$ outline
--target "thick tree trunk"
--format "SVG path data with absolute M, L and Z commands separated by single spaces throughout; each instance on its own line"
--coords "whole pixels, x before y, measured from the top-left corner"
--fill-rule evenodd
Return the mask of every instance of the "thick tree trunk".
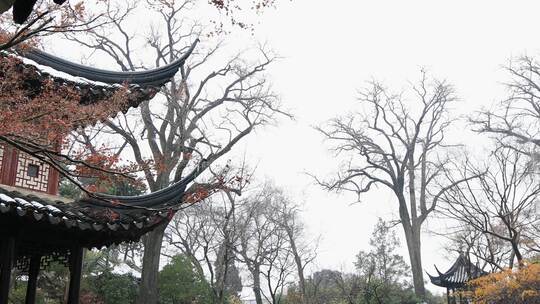
M 139 288 L 139 292 L 136 303 L 139 304 L 158 304 L 158 283 L 159 265 L 161 253 L 161 248 L 166 225 L 163 225 L 145 235 L 143 243 L 144 244 L 143 263 L 141 277 L 141 282 Z
M 420 226 L 412 227 L 409 222 L 405 222 L 404 223 L 402 219 L 402 225 L 404 229 L 409 256 L 411 269 L 413 278 L 413 282 L 415 293 L 417 297 L 423 300 L 425 299 L 425 290 L 423 274 L 421 254 L 421 241 Z
M 413 280 L 415 295 L 422 300 L 425 300 L 425 290 L 421 257 L 421 222 L 414 218 L 412 220 L 407 207 L 407 202 L 403 194 L 403 187 L 398 187 L 395 191 L 398 199 L 400 220 L 403 228 L 406 240 Z

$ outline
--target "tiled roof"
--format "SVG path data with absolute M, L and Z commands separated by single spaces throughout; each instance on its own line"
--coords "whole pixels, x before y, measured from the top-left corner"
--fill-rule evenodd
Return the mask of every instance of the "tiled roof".
M 428 274 L 432 283 L 437 286 L 449 288 L 460 288 L 464 287 L 467 282 L 474 279 L 487 274 L 488 273 L 484 271 L 477 266 L 471 263 L 469 259 L 462 253 L 446 273 L 442 273 L 435 267 L 439 275 L 437 276 L 432 276 Z
M 24 52 L 22 56 L 41 66 L 49 67 L 59 72 L 91 82 L 98 82 L 104 84 L 120 84 L 127 83 L 143 87 L 148 86 L 160 86 L 170 81 L 187 59 L 194 49 L 198 41 L 197 39 L 186 53 L 181 57 L 169 64 L 164 66 L 149 70 L 139 71 L 110 71 L 87 66 L 71 62 L 44 52 L 35 49 Z
M 118 91 L 127 87 L 127 107 L 121 110 L 126 111 L 131 107 L 136 107 L 143 101 L 153 98 L 162 86 L 171 80 L 193 51 L 197 43 L 197 40 L 182 57 L 172 63 L 165 66 L 150 70 L 130 72 L 122 72 L 103 70 L 77 64 L 38 50 L 27 50 L 23 52 L 15 53 L 0 52 L 0 73 L 6 64 L 7 60 L 11 58 L 17 61 L 17 69 L 29 90 L 30 95 L 47 80 L 52 80 L 54 84 L 61 88 L 66 87 L 75 89 L 81 95 L 80 103 L 84 105 L 96 103 L 111 97 Z
M 54 201 L 32 194 L 23 194 L 17 191 L 10 191 L 0 187 L 0 221 L 16 230 L 18 225 L 27 231 L 30 226 L 40 227 L 41 231 L 49 231 L 53 233 L 76 239 L 88 248 L 107 246 L 111 244 L 127 241 L 135 241 L 145 233 L 166 222 L 171 215 L 171 211 L 165 210 L 148 210 L 144 209 L 128 210 L 123 210 L 112 207 L 99 207 L 88 205 L 84 199 L 68 203 L 58 200 Z M 28 234 L 27 239 L 32 237 Z

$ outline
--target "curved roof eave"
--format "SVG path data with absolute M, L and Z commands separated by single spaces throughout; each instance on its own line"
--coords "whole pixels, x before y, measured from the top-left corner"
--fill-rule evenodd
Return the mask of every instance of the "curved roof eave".
M 164 84 L 170 80 L 177 72 L 191 54 L 199 41 L 197 38 L 187 51 L 179 59 L 165 66 L 145 71 L 120 72 L 94 68 L 71 62 L 39 50 L 32 50 L 24 52 L 22 56 L 31 60 L 40 65 L 47 66 L 53 69 L 73 76 L 107 84 L 121 84 L 125 83 L 143 86 L 159 86 Z
M 101 193 L 94 193 L 94 198 L 99 199 L 97 200 L 88 199 L 87 201 L 94 205 L 99 205 L 104 203 L 109 206 L 111 202 L 118 204 L 114 208 L 125 209 L 141 207 L 144 208 L 156 208 L 158 209 L 181 204 L 183 196 L 184 195 L 188 184 L 192 182 L 204 169 L 203 163 L 206 162 L 203 160 L 193 171 L 179 181 L 163 189 L 147 194 L 136 196 L 120 196 Z
M 432 276 L 426 272 L 430 279 L 433 284 L 442 287 L 447 287 L 458 288 L 465 285 L 469 280 L 475 279 L 488 273 L 484 271 L 470 262 L 468 258 L 461 253 L 458 258 L 450 268 L 449 270 L 444 273 L 441 273 L 438 268 L 434 265 L 437 272 L 439 276 Z

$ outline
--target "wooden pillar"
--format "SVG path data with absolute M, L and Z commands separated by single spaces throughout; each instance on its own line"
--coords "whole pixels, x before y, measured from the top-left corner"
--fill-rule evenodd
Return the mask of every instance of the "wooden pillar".
M 0 303 L 8 303 L 8 299 L 10 286 L 11 272 L 15 256 L 15 237 L 9 237 L 2 240 L 1 253 L 1 257 L 0 285 Z
M 67 304 L 79 304 L 79 297 L 81 277 L 82 272 L 83 252 L 83 247 L 78 246 L 71 249 L 70 260 L 70 277 L 68 295 L 68 299 Z
M 12 147 L 4 145 L 4 154 L 3 159 L 0 179 L 2 184 L 14 186 L 15 182 L 16 174 L 18 162 L 18 154 L 16 150 Z
M 29 276 L 27 286 L 25 303 L 28 304 L 34 304 L 35 302 L 36 296 L 37 282 L 40 266 L 41 256 L 37 255 L 31 257 L 29 269 Z

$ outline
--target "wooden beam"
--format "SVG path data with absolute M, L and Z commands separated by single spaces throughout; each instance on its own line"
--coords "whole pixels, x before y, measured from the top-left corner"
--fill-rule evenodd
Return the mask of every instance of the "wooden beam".
M 83 252 L 83 248 L 79 246 L 75 246 L 71 251 L 70 256 L 70 278 L 68 294 L 68 299 L 67 304 L 79 304 L 79 297 L 81 277 L 82 272 Z
M 8 299 L 10 286 L 11 272 L 13 264 L 15 253 L 15 237 L 9 237 L 2 240 L 1 253 L 1 259 L 0 264 L 1 268 L 0 275 L 0 303 L 8 303 Z
M 29 268 L 29 276 L 27 286 L 25 303 L 28 304 L 33 304 L 35 303 L 36 295 L 37 281 L 40 268 L 41 255 L 37 255 L 31 257 Z

